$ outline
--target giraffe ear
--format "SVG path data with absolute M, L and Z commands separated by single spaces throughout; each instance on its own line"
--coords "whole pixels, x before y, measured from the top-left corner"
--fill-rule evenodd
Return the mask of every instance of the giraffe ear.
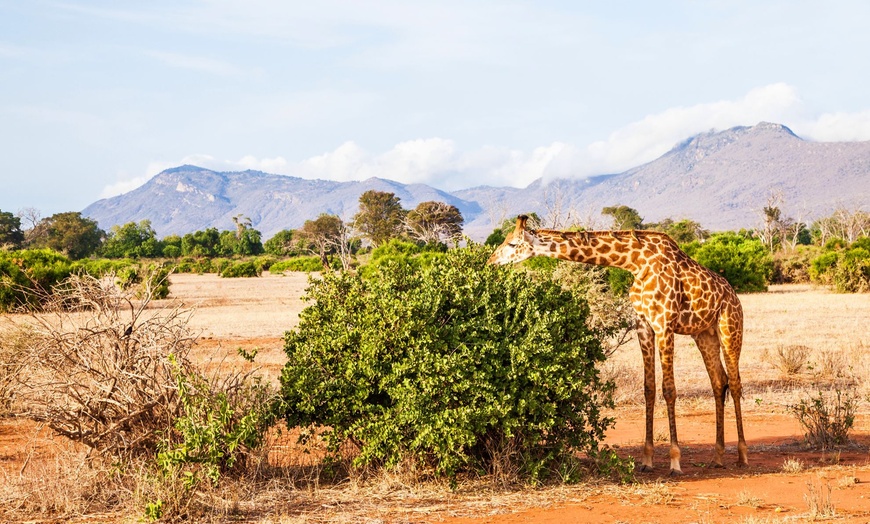
M 519 215 L 517 218 L 516 226 L 516 230 L 519 231 L 525 230 L 526 226 L 526 223 L 529 217 L 526 215 Z

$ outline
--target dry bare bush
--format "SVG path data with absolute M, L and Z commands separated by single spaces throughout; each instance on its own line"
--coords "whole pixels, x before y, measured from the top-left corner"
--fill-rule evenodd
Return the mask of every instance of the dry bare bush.
M 803 345 L 780 345 L 772 354 L 768 352 L 766 356 L 768 361 L 781 372 L 784 377 L 791 377 L 801 372 L 807 362 L 812 350 L 808 347 Z
M 42 298 L 43 310 L 31 316 L 30 335 L 26 345 L 30 373 L 22 377 L 20 393 L 27 407 L 25 415 L 35 420 L 44 422 L 57 433 L 96 450 L 102 456 L 122 458 L 153 452 L 161 431 L 171 427 L 174 416 L 179 412 L 178 395 L 169 355 L 183 368 L 189 368 L 188 354 L 195 339 L 186 326 L 191 312 L 181 310 L 179 306 L 165 310 L 147 311 L 151 296 L 147 291 L 141 300 L 118 288 L 111 278 L 98 279 L 90 276 L 73 276 Z

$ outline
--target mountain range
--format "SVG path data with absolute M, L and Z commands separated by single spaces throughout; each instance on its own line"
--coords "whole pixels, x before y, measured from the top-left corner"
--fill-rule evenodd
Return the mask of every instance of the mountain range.
M 359 195 L 368 190 L 393 192 L 407 210 L 421 202 L 435 200 L 455 205 L 465 217 L 464 233 L 479 241 L 503 220 L 521 213 L 537 212 L 548 225 L 565 226 L 573 222 L 607 225 L 600 213 L 604 206 L 626 205 L 638 210 L 646 222 L 688 218 L 713 231 L 754 227 L 761 222 L 761 211 L 772 194 L 780 196 L 783 214 L 805 222 L 824 216 L 838 207 L 863 208 L 870 204 L 870 142 L 814 142 L 802 139 L 782 124 L 764 123 L 699 134 L 680 143 L 659 158 L 624 172 L 577 179 L 537 180 L 525 188 L 484 186 L 448 192 L 423 184 L 407 184 L 380 178 L 349 182 L 305 179 L 256 171 L 219 172 L 188 165 L 165 170 L 135 190 L 91 204 L 81 212 L 107 230 L 114 225 L 148 219 L 159 236 L 182 234 L 210 227 L 233 229 L 232 216 L 245 215 L 266 239 L 282 229 L 294 229 L 325 212 L 349 220 L 357 210 Z

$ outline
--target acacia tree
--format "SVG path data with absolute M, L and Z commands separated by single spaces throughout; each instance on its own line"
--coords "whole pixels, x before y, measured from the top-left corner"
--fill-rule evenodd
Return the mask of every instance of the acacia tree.
M 343 252 L 342 245 L 346 237 L 345 227 L 341 219 L 337 216 L 324 213 L 314 220 L 306 220 L 302 227 L 298 232 L 311 246 L 311 251 L 319 256 L 325 270 L 330 268 L 327 255 L 336 252 Z
M 354 222 L 356 229 L 369 239 L 375 247 L 379 246 L 393 238 L 401 237 L 404 225 L 405 211 L 401 206 L 399 198 L 394 193 L 370 190 L 363 193 L 359 198 L 360 210 L 354 217 Z
M 638 211 L 630 207 L 623 205 L 604 207 L 601 214 L 613 217 L 613 228 L 619 230 L 631 230 L 643 228 L 643 220 Z
M 454 206 L 443 202 L 427 201 L 419 204 L 415 209 L 408 212 L 405 221 L 406 227 L 411 236 L 423 242 L 430 243 L 435 243 L 458 239 L 461 234 L 464 220 L 460 211 Z

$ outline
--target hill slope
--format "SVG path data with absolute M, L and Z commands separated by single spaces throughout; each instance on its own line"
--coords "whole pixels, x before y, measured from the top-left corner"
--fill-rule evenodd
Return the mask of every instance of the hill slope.
M 666 218 L 692 218 L 711 230 L 749 228 L 760 222 L 760 210 L 774 191 L 783 196 L 786 215 L 809 220 L 825 215 L 839 206 L 854 208 L 870 205 L 870 142 L 819 143 L 802 140 L 783 125 L 763 123 L 750 127 L 736 127 L 725 131 L 700 134 L 682 142 L 660 158 L 625 172 L 582 179 L 537 180 L 526 188 L 480 187 L 447 193 L 422 184 L 409 185 L 377 178 L 359 182 L 312 180 L 258 172 L 220 173 L 192 166 L 183 166 L 162 172 L 140 188 L 120 196 L 96 202 L 82 212 L 98 221 L 102 227 L 150 218 L 157 234 L 184 233 L 208 227 L 231 229 L 233 215 L 247 215 L 266 238 L 283 228 L 294 228 L 325 211 L 349 219 L 357 209 L 359 195 L 370 189 L 396 193 L 405 208 L 412 208 L 422 201 L 439 200 L 458 206 L 466 220 L 465 232 L 474 239 L 481 239 L 504 219 L 525 212 L 536 212 L 543 217 L 559 214 L 563 220 L 601 220 L 600 211 L 605 206 L 624 204 L 637 209 L 648 223 Z

